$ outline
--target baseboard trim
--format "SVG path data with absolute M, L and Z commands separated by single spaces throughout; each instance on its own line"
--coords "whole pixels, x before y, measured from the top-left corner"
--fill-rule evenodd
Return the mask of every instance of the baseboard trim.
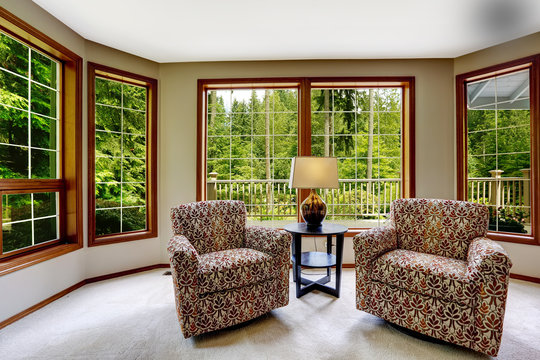
M 170 264 L 156 264 L 153 265 L 137 268 L 105 275 L 90 278 L 81 281 L 36 304 L 5 320 L 0 323 L 0 329 L 1 329 L 13 323 L 38 310 L 58 299 L 78 289 L 87 284 L 110 279 L 129 275 L 137 273 L 162 268 L 169 268 Z
M 100 276 L 90 278 L 85 280 L 85 284 L 97 282 L 114 278 L 119 277 L 125 276 L 137 273 L 156 269 L 161 268 L 168 268 L 171 266 L 168 264 L 157 264 L 128 270 Z
M 510 279 L 511 278 L 519 280 L 522 280 L 535 283 L 540 283 L 540 278 L 523 275 L 511 273 L 510 275 Z

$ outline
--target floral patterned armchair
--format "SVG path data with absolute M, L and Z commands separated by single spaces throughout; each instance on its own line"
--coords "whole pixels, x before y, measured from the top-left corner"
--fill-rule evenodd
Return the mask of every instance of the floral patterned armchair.
M 168 249 L 172 272 L 178 318 L 185 338 L 231 326 L 259 316 L 273 309 L 287 305 L 289 298 L 289 273 L 291 237 L 289 233 L 269 228 L 250 226 L 246 227 L 246 208 L 242 201 L 204 201 L 181 205 L 170 210 L 174 235 L 169 242 Z
M 500 346 L 511 262 L 505 250 L 499 245 L 486 237 L 489 216 L 487 206 L 462 201 L 427 199 L 400 199 L 392 203 L 390 220 L 387 226 L 363 232 L 354 237 L 356 280 L 356 300 L 357 308 L 409 329 L 496 357 Z

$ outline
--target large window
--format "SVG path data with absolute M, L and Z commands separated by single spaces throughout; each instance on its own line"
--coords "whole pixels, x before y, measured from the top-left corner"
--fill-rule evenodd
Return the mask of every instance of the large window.
M 156 222 L 155 189 L 156 157 L 155 150 L 156 114 L 155 103 L 157 81 L 95 64 L 89 64 L 89 78 L 91 78 L 89 129 L 90 168 L 89 181 L 91 185 L 90 202 L 90 245 L 153 237 L 157 235 Z
M 490 212 L 489 230 L 496 239 L 530 242 L 534 241 L 535 223 L 535 186 L 537 170 L 533 159 L 537 158 L 537 147 L 531 146 L 536 138 L 534 133 L 538 100 L 535 96 L 536 58 L 529 58 L 515 62 L 458 76 L 458 99 L 460 99 L 458 113 L 461 117 L 458 122 L 458 146 L 464 153 L 459 159 L 460 185 L 458 190 L 461 198 L 488 205 Z
M 338 157 L 339 189 L 318 191 L 328 205 L 328 220 L 345 224 L 351 228 L 366 228 L 380 225 L 386 218 L 392 200 L 405 196 L 413 196 L 414 184 L 413 144 L 414 78 L 384 79 L 314 79 L 265 79 L 256 82 L 249 79 L 221 80 L 200 80 L 199 139 L 199 156 L 198 199 L 239 199 L 246 203 L 249 223 L 280 227 L 289 222 L 299 220 L 297 205 L 307 196 L 306 192 L 288 188 L 291 159 L 296 155 L 333 156 Z
M 1 202 L 0 274 L 80 248 L 83 241 L 80 232 L 81 209 L 80 192 L 81 188 L 80 145 L 80 72 L 82 61 L 79 57 L 7 12 L 3 9 L 0 13 L 0 190 Z

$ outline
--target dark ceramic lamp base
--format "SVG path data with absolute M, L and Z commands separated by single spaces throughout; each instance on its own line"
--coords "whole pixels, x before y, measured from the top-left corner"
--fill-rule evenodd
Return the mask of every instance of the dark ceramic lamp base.
M 303 202 L 301 205 L 301 213 L 302 217 L 306 223 L 309 228 L 316 228 L 322 225 L 323 220 L 326 216 L 326 205 L 324 201 L 318 196 L 316 192 L 312 189 L 309 195 Z

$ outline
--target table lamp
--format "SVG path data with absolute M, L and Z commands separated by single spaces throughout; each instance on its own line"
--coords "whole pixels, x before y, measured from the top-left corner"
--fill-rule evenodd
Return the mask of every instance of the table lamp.
M 334 157 L 322 157 L 300 156 L 292 159 L 289 184 L 289 188 L 306 189 L 311 189 L 310 194 L 302 203 L 300 207 L 302 217 L 309 228 L 315 228 L 321 226 L 323 221 L 326 216 L 326 203 L 317 195 L 315 188 L 332 189 L 338 188 L 338 180 L 337 159 Z

